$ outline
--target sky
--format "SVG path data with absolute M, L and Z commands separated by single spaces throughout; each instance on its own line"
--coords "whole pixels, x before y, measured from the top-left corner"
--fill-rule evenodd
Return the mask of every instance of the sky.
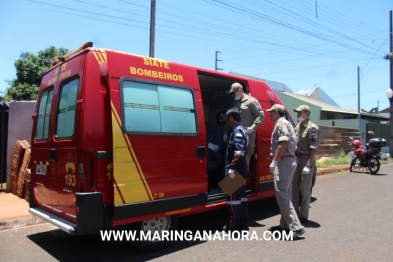
M 326 93 L 343 109 L 358 109 L 358 82 L 360 86 L 360 108 L 367 110 L 377 107 L 382 110 L 390 106 L 385 92 L 390 86 L 390 62 L 383 57 L 390 51 L 389 25 L 390 21 L 390 12 L 393 8 L 393 0 L 188 0 L 156 0 L 156 12 L 154 56 L 161 59 L 215 70 L 216 52 L 219 51 L 217 66 L 224 72 L 234 72 L 260 78 L 283 83 L 294 91 L 309 88 L 319 87 Z M 23 52 L 31 52 L 35 54 L 51 46 L 72 50 L 91 40 L 95 46 L 149 57 L 151 0 L 0 0 L 0 97 L 8 86 L 7 81 L 16 78 L 15 62 Z

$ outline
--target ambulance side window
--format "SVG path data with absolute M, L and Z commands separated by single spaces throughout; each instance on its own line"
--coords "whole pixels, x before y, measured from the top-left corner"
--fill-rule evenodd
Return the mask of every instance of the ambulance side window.
M 74 79 L 64 84 L 61 88 L 59 103 L 57 114 L 56 137 L 59 138 L 63 138 L 72 137 L 74 133 L 75 122 L 76 104 L 78 85 L 79 79 Z
M 49 135 L 50 117 L 51 106 L 52 106 L 53 89 L 51 89 L 41 93 L 41 96 L 39 104 L 37 119 L 35 136 L 37 140 L 44 140 L 48 139 Z
M 162 133 L 197 134 L 196 118 L 193 94 L 191 90 L 167 86 L 163 86 L 155 84 L 127 81 L 122 81 L 122 100 L 124 111 L 124 126 L 127 132 Z

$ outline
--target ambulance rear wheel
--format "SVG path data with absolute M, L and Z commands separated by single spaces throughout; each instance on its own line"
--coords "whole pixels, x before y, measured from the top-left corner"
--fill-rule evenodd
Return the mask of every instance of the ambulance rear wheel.
M 131 245 L 140 250 L 145 251 L 152 251 L 160 249 L 169 245 L 171 241 L 170 236 L 170 231 L 176 230 L 178 226 L 178 216 L 165 216 L 152 219 L 144 220 L 143 221 L 131 224 L 128 226 L 128 230 L 136 232 L 136 240 L 130 242 Z M 168 237 L 164 237 L 166 233 Z

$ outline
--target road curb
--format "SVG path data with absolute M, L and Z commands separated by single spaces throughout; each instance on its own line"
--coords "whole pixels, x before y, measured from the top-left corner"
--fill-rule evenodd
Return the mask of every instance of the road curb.
M 336 173 L 349 172 L 350 166 L 349 168 L 349 164 L 347 165 L 340 165 L 335 167 L 319 168 L 318 168 L 317 172 L 317 176 L 332 174 Z M 385 165 L 393 163 L 393 161 L 389 161 L 381 163 L 381 165 Z M 360 166 L 356 165 L 355 169 L 356 171 L 359 167 Z
M 339 173 L 347 172 L 349 171 L 349 167 L 345 167 L 341 168 L 326 168 L 323 170 L 319 170 L 323 168 L 318 168 L 317 175 L 318 176 L 326 175 L 330 174 Z
M 4 221 L 0 221 L 0 230 L 13 229 L 30 225 L 41 224 L 39 223 L 44 223 L 46 222 L 37 217 L 33 216 L 28 216 L 26 217 L 22 217 L 14 219 L 12 219 Z

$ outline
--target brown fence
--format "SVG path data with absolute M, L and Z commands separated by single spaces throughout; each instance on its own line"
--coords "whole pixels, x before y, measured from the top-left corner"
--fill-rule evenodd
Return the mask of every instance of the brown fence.
M 347 128 L 327 126 L 320 126 L 319 136 L 319 149 L 317 153 L 317 159 L 323 156 L 329 156 L 339 154 L 342 149 L 346 153 L 352 150 L 352 147 L 350 143 L 349 136 L 353 136 L 355 140 L 360 138 L 360 133 L 358 129 Z

